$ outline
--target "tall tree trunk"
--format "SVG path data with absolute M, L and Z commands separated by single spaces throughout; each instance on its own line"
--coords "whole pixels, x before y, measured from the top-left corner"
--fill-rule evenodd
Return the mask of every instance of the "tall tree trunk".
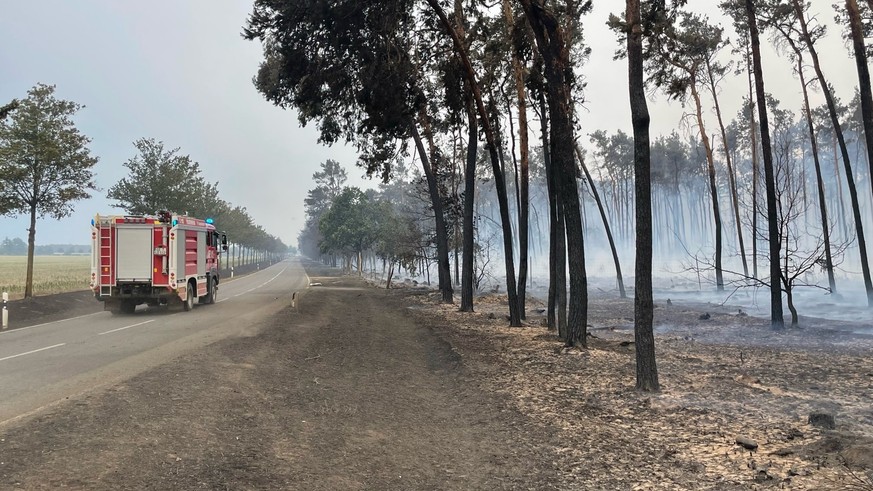
M 572 103 L 570 82 L 565 77 L 570 68 L 569 57 L 569 46 L 565 41 L 563 32 L 554 14 L 538 4 L 534 5 L 531 0 L 521 0 L 530 24 L 534 31 L 539 52 L 544 60 L 547 93 L 551 126 L 551 150 L 552 164 L 561 181 L 559 192 L 566 230 L 566 240 L 568 252 L 570 295 L 567 330 L 565 345 L 587 347 L 587 315 L 588 303 L 587 280 L 585 269 L 584 243 L 575 164 L 573 153 Z
M 814 162 L 819 202 L 819 206 L 826 262 L 825 266 L 828 278 L 831 293 L 836 293 L 836 288 L 831 251 L 830 238 L 830 227 L 828 219 L 824 185 L 819 156 L 817 139 L 810 109 L 807 85 L 803 73 L 803 61 L 798 51 L 798 65 L 797 69 L 801 83 L 807 124 L 810 136 L 811 151 Z
M 849 17 L 855 59 L 858 73 L 862 115 L 870 176 L 873 177 L 873 94 L 871 94 L 871 83 L 865 44 L 862 30 L 860 14 L 856 0 L 846 0 L 846 7 Z
M 468 128 L 469 133 L 465 169 L 464 205 L 463 224 L 463 259 L 462 294 L 460 310 L 464 312 L 472 312 L 474 308 L 473 301 L 474 251 L 474 207 L 476 158 L 478 143 L 478 124 L 475 110 L 471 97 L 468 96 L 467 106 Z
M 30 205 L 29 215 L 30 217 L 30 225 L 28 231 L 28 243 L 27 262 L 24 298 L 31 298 L 33 294 L 34 257 L 35 251 L 35 235 L 37 212 L 36 204 L 34 203 Z M 33 196 L 37 196 L 36 191 Z
M 457 32 L 449 21 L 438 0 L 426 0 L 437 15 L 441 23 L 452 38 L 456 53 L 463 65 L 466 79 L 472 92 L 485 136 L 492 166 L 500 213 L 503 239 L 506 280 L 510 317 L 510 325 L 516 327 L 521 326 L 521 319 L 518 307 L 516 280 L 513 253 L 512 227 L 509 212 L 507 191 L 499 160 L 495 135 L 487 112 L 485 108 L 478 83 L 471 62 L 464 46 Z
M 646 391 L 659 391 L 659 383 L 656 362 L 653 327 L 652 268 L 652 229 L 650 152 L 649 127 L 650 119 L 647 106 L 643 76 L 642 31 L 639 0 L 626 0 L 626 20 L 630 29 L 628 33 L 628 62 L 629 96 L 634 136 L 635 215 L 636 223 L 635 304 L 636 389 Z
M 828 84 L 821 69 L 817 52 L 811 40 L 803 10 L 798 0 L 792 0 L 795 12 L 799 22 L 805 43 L 813 61 L 813 65 L 823 92 L 837 139 L 839 143 L 847 178 L 847 183 L 851 198 L 863 276 L 867 297 L 868 307 L 873 307 L 873 285 L 870 270 L 860 208 L 847 146 L 845 141 L 836 110 L 836 106 Z
M 556 310 L 558 302 L 558 282 L 560 278 L 562 292 L 565 286 L 565 277 L 561 269 L 559 279 L 558 263 L 564 264 L 564 247 L 558 248 L 559 237 L 563 241 L 564 228 L 563 221 L 559 221 L 558 208 L 559 200 L 555 183 L 551 161 L 550 146 L 548 135 L 548 120 L 544 93 L 539 93 L 540 127 L 544 162 L 546 173 L 547 190 L 549 205 L 549 259 L 549 288 L 547 310 L 547 324 L 550 329 L 558 329 L 559 336 L 563 336 L 564 323 L 560 319 L 556 319 Z M 564 315 L 564 310 L 560 309 Z
M 716 286 L 718 291 L 724 291 L 724 286 L 722 264 L 722 227 L 719 202 L 718 199 L 718 189 L 716 183 L 716 176 L 713 153 L 709 138 L 706 131 L 702 115 L 702 105 L 700 97 L 696 87 L 696 80 L 691 80 L 690 87 L 691 93 L 696 105 L 696 115 L 702 141 L 705 149 L 713 213 L 715 232 L 715 262 Z
M 613 257 L 617 279 L 618 289 L 619 287 L 620 298 L 627 298 L 624 285 L 622 272 L 615 242 L 612 234 L 607 215 L 593 180 L 585 164 L 580 148 L 576 145 L 575 150 L 578 161 L 584 173 L 587 182 L 597 205 L 602 221 L 611 251 Z
M 753 278 L 758 278 L 758 270 L 757 263 L 758 256 L 757 252 L 758 234 L 758 199 L 759 167 L 757 147 L 757 133 L 755 113 L 755 93 L 753 87 L 753 70 L 751 53 L 747 53 L 748 65 L 747 71 L 748 75 L 749 97 L 751 155 L 752 168 L 752 254 Z
M 438 259 L 438 280 L 443 303 L 453 303 L 453 293 L 448 252 L 448 243 L 445 216 L 436 176 L 416 124 L 412 123 L 411 128 L 412 136 L 421 158 L 435 219 L 437 253 Z M 427 118 L 423 114 L 422 119 Z
M 519 192 L 520 198 L 518 218 L 519 252 L 518 295 L 520 316 L 524 319 L 526 310 L 526 286 L 529 262 L 529 193 L 529 151 L 527 109 L 527 101 L 524 82 L 524 72 L 522 64 L 514 50 L 512 50 L 512 61 L 516 92 L 519 128 L 520 174 Z M 515 24 L 509 0 L 503 0 L 503 10 L 509 30 Z
M 727 136 L 720 108 L 717 89 L 711 65 L 711 60 L 706 58 L 708 76 L 718 123 L 722 139 L 722 144 L 724 151 L 731 195 L 731 203 L 733 208 L 740 255 L 745 276 L 748 276 L 749 272 L 746 257 L 739 207 L 738 194 L 735 173 L 733 168 Z
M 781 275 L 781 270 L 779 258 L 781 250 L 781 238 L 779 230 L 778 215 L 772 154 L 761 61 L 759 36 L 753 0 L 745 0 L 746 9 L 750 31 L 754 72 L 763 154 L 767 203 L 770 272 L 771 308 L 771 328 L 777 330 L 784 329 L 784 324 L 780 281 Z

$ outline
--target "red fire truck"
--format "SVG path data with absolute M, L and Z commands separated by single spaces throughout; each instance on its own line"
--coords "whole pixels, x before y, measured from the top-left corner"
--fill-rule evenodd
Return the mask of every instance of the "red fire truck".
M 214 304 L 218 295 L 220 254 L 228 249 L 226 235 L 217 231 L 211 221 L 173 214 L 161 211 L 155 216 L 103 216 L 98 214 L 92 221 L 92 269 L 90 286 L 97 299 L 104 302 L 104 309 L 116 314 L 133 312 L 138 304 L 146 303 L 150 306 L 165 305 L 181 305 L 185 311 L 193 309 L 195 297 L 201 303 Z

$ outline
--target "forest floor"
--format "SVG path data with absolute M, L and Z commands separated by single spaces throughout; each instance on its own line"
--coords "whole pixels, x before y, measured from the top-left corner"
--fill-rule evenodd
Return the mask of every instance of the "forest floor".
M 475 313 L 459 313 L 456 305 L 441 304 L 433 291 L 407 284 L 389 290 L 309 264 L 307 269 L 314 286 L 249 337 L 220 341 L 102 391 L 85 394 L 0 429 L 0 489 L 24 489 L 594 489 L 846 489 L 873 491 L 873 338 L 853 323 L 804 318 L 800 329 L 772 332 L 767 321 L 726 306 L 676 301 L 655 306 L 656 342 L 661 392 L 647 394 L 634 390 L 633 300 L 595 293 L 590 302 L 588 349 L 568 349 L 544 326 L 543 305 L 532 301 L 524 327 L 507 327 L 505 295 L 478 297 Z
M 502 394 L 533 421 L 557 430 L 560 443 L 555 450 L 563 487 L 578 489 L 852 489 L 873 491 L 873 341 L 869 324 L 802 317 L 800 327 L 774 333 L 767 319 L 755 318 L 737 308 L 718 304 L 668 301 L 655 306 L 656 350 L 661 392 L 654 394 L 635 391 L 633 298 L 620 299 L 615 295 L 596 294 L 590 300 L 588 349 L 567 349 L 546 328 L 542 304 L 529 305 L 525 328 L 508 328 L 504 295 L 478 299 L 476 314 L 459 313 L 455 306 L 439 304 L 436 293 L 418 298 L 421 318 L 442 318 L 440 331 L 453 346 L 457 346 L 465 365 L 489 392 Z

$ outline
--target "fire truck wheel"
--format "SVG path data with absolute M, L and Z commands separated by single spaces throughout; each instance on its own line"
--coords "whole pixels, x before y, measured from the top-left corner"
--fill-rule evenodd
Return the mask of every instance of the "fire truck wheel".
M 186 289 L 186 299 L 183 305 L 183 310 L 188 311 L 192 310 L 194 306 L 194 286 L 190 281 Z
M 215 278 L 211 278 L 209 288 L 205 302 L 205 303 L 209 304 L 213 304 L 216 302 L 218 293 L 218 280 Z
M 120 307 L 120 312 L 126 314 L 134 314 L 137 304 L 133 301 L 122 301 Z

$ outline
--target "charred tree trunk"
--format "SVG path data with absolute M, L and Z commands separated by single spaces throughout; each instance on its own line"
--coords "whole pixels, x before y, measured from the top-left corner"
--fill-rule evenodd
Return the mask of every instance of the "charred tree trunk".
M 413 139 L 420 154 L 423 169 L 425 174 L 435 220 L 438 266 L 438 281 L 443 303 L 453 303 L 453 292 L 448 254 L 448 241 L 445 216 L 436 176 L 432 164 L 418 130 L 417 125 L 411 124 L 411 131 Z M 427 118 L 423 115 L 422 119 Z
M 721 113 L 717 89 L 712 70 L 710 58 L 706 58 L 708 77 L 713 98 L 718 123 L 722 139 L 722 144 L 724 151 L 731 196 L 731 203 L 733 208 L 740 255 L 745 276 L 748 276 L 748 266 L 746 258 L 745 248 L 740 215 L 738 196 L 735 173 L 734 173 L 728 141 L 726 132 Z
M 751 53 L 747 53 L 748 63 L 749 106 L 750 116 L 750 130 L 752 173 L 752 262 L 753 270 L 752 277 L 758 279 L 758 273 L 757 262 L 758 256 L 757 252 L 758 230 L 758 195 L 759 173 L 759 165 L 757 147 L 757 132 L 755 114 L 755 93 L 753 87 L 753 70 L 751 57 Z
M 825 267 L 827 274 L 831 293 L 836 293 L 836 288 L 830 242 L 830 227 L 828 219 L 827 209 L 823 179 L 814 124 L 812 119 L 807 87 L 802 68 L 802 59 L 798 54 L 798 72 L 802 88 L 807 125 L 809 129 L 811 150 L 814 162 L 818 194 L 821 223 L 822 228 L 826 263 Z
M 696 87 L 696 81 L 692 79 L 690 86 L 691 93 L 696 105 L 696 115 L 702 141 L 705 148 L 714 222 L 715 231 L 715 262 L 716 286 L 718 291 L 723 291 L 724 287 L 722 263 L 722 227 L 719 202 L 718 201 L 718 189 L 716 183 L 716 176 L 713 153 L 710 141 L 705 128 L 702 113 L 702 105 L 699 94 Z
M 582 169 L 598 208 L 609 244 L 614 262 L 620 296 L 620 298 L 626 298 L 626 295 L 620 263 L 611 229 L 606 212 L 603 205 L 598 192 L 585 163 L 580 150 L 578 146 L 575 147 L 577 158 Z
M 786 294 L 786 302 L 788 307 L 791 314 L 791 328 L 798 328 L 798 313 L 793 301 L 793 285 L 787 281 L 783 281 Z
M 530 0 L 521 0 L 522 4 L 535 34 L 538 50 L 544 60 L 547 94 L 551 127 L 551 146 L 552 166 L 560 180 L 559 194 L 566 230 L 566 240 L 568 253 L 570 294 L 567 330 L 565 345 L 587 347 L 587 318 L 588 298 L 582 225 L 573 148 L 572 105 L 570 81 L 565 76 L 570 69 L 569 47 L 565 40 L 563 31 L 554 15 L 540 4 L 535 4 Z
M 529 187 L 529 148 L 527 110 L 527 101 L 524 82 L 524 70 L 515 50 L 512 50 L 512 61 L 518 110 L 520 163 L 519 204 L 518 220 L 519 250 L 518 295 L 520 318 L 525 319 L 526 305 L 526 289 L 529 261 Z M 504 15 L 510 30 L 515 23 L 509 1 L 503 0 L 503 7 Z
M 847 147 L 836 110 L 836 106 L 828 84 L 821 69 L 817 52 L 811 40 L 802 8 L 798 0 L 792 0 L 797 17 L 800 24 L 804 40 L 813 62 L 813 66 L 817 75 L 821 88 L 826 100 L 830 116 L 839 145 L 844 164 L 853 211 L 863 276 L 867 297 L 868 307 L 873 307 L 873 283 L 871 277 L 866 245 L 858 197 Z
M 635 303 L 636 389 L 646 391 L 659 391 L 659 383 L 656 362 L 653 328 L 652 267 L 652 231 L 650 154 L 649 127 L 650 119 L 647 106 L 643 76 L 642 31 L 639 0 L 627 0 L 626 19 L 629 27 L 628 38 L 628 64 L 629 92 L 634 138 L 635 213 L 636 223 Z
M 556 312 L 558 301 L 558 284 L 559 278 L 558 263 L 564 264 L 564 247 L 558 248 L 559 237 L 563 241 L 563 222 L 559 221 L 558 208 L 558 199 L 551 162 L 550 147 L 548 135 L 548 119 L 544 94 L 539 93 L 540 124 L 544 163 L 546 171 L 546 177 L 549 206 L 550 231 L 549 236 L 549 287 L 547 311 L 547 322 L 549 329 L 558 329 L 559 335 L 563 335 L 563 322 L 556 318 Z M 560 275 L 561 287 L 563 292 L 565 281 L 562 268 Z
M 482 98 L 480 89 L 472 65 L 465 48 L 456 31 L 449 21 L 438 0 L 426 0 L 452 39 L 456 53 L 463 65 L 466 79 L 473 95 L 486 139 L 493 172 L 500 211 L 504 250 L 506 282 L 511 326 L 521 326 L 521 319 L 518 307 L 516 280 L 513 255 L 512 227 L 509 212 L 507 191 L 498 156 L 495 135 Z
M 753 0 L 745 0 L 746 9 L 751 40 L 755 83 L 763 153 L 767 202 L 768 230 L 770 260 L 771 319 L 771 328 L 777 330 L 784 329 L 780 279 L 781 275 L 781 270 L 779 257 L 781 252 L 781 238 L 779 229 L 774 170 L 773 165 L 765 94 L 762 71 L 760 51 L 760 42 Z
M 478 143 L 478 124 L 475 110 L 472 100 L 468 98 L 467 105 L 468 129 L 469 129 L 468 144 L 465 167 L 464 207 L 463 220 L 463 259 L 462 294 L 460 310 L 464 312 L 470 312 L 474 310 L 473 297 L 474 255 L 474 205 L 476 158 Z
M 859 79 L 859 88 L 861 103 L 861 107 L 870 176 L 873 176 L 873 94 L 871 94 L 871 83 L 867 57 L 859 10 L 856 0 L 846 0 L 846 7 L 849 17 L 855 58 Z

